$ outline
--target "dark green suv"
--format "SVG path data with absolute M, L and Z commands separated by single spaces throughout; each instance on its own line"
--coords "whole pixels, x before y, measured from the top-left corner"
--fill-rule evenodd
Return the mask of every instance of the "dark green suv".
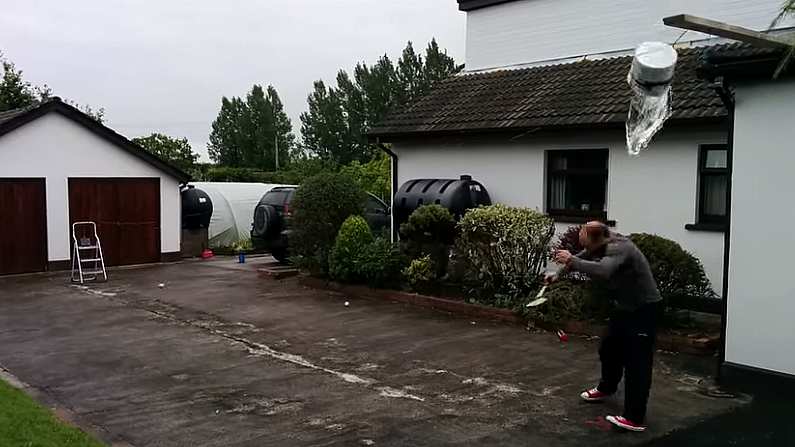
M 290 205 L 297 187 L 291 186 L 287 187 L 276 187 L 267 192 L 260 200 L 255 209 L 251 232 L 251 238 L 254 248 L 268 250 L 279 262 L 285 262 L 289 254 L 288 243 L 289 245 L 290 221 L 291 214 Z M 368 193 L 364 212 L 364 216 L 373 232 L 377 233 L 388 231 L 390 224 L 390 209 L 386 204 L 375 196 Z

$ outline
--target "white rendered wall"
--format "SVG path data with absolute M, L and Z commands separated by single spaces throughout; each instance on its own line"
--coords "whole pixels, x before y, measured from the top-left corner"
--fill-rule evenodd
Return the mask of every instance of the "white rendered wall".
M 450 139 L 394 144 L 393 150 L 398 156 L 398 186 L 411 179 L 424 178 L 457 178 L 462 174 L 469 174 L 485 186 L 494 202 L 545 210 L 545 151 L 567 149 L 609 149 L 608 198 L 608 218 L 617 221 L 616 230 L 622 233 L 649 232 L 675 240 L 701 260 L 714 289 L 720 294 L 722 287 L 724 233 L 686 231 L 684 225 L 694 223 L 696 212 L 698 157 L 699 144 L 726 143 L 726 131 L 714 126 L 712 129 L 666 130 L 659 134 L 648 150 L 635 159 L 627 155 L 623 130 L 567 132 L 543 136 L 533 135 L 512 140 L 510 135 Z M 557 224 L 558 235 L 570 224 Z
M 181 222 L 181 201 L 178 181 L 151 165 L 99 137 L 67 118 L 57 113 L 50 113 L 0 137 L 0 177 L 34 177 L 46 179 L 48 261 L 70 260 L 70 247 L 68 177 L 160 177 L 161 253 L 180 252 Z
M 545 60 L 577 56 L 633 48 L 642 41 L 657 40 L 674 43 L 683 31 L 666 26 L 661 22 L 664 17 L 684 13 L 700 16 L 760 30 L 767 29 L 780 8 L 783 0 L 521 0 L 467 12 L 466 70 L 477 70 Z M 689 31 L 683 41 L 704 39 L 710 36 Z M 794 24 L 791 19 L 780 26 Z
M 795 374 L 795 289 L 792 254 L 795 250 L 795 236 L 792 229 L 795 216 L 792 179 L 795 166 L 795 133 L 791 121 L 795 113 L 795 81 L 765 82 L 761 85 L 737 86 L 736 103 L 731 211 L 731 228 L 726 349 L 726 361 L 743 365 L 791 374 Z

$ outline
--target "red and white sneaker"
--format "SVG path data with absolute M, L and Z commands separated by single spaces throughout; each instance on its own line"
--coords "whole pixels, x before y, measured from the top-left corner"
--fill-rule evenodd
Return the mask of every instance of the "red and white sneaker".
M 589 390 L 582 392 L 580 396 L 584 401 L 589 402 L 602 402 L 611 395 L 604 393 L 595 388 Z
M 644 425 L 634 423 L 622 416 L 611 416 L 606 416 L 606 420 L 618 427 L 629 431 L 638 432 L 642 432 L 646 430 L 646 426 Z

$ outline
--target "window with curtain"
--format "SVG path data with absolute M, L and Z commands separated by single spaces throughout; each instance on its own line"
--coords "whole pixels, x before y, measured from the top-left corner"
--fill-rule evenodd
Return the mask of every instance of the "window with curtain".
M 725 224 L 727 219 L 728 177 L 728 151 L 726 145 L 701 145 L 699 156 L 699 190 L 698 213 L 698 224 Z
M 606 198 L 608 166 L 608 149 L 594 149 L 592 150 L 564 150 L 547 152 L 547 213 L 554 217 L 581 220 L 593 219 L 602 220 L 606 219 Z

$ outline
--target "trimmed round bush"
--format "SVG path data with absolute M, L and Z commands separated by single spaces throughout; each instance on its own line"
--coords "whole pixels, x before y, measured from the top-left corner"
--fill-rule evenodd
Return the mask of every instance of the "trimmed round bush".
M 372 287 L 383 287 L 400 286 L 401 272 L 406 264 L 406 259 L 401 253 L 398 247 L 389 240 L 381 237 L 377 237 L 371 242 L 365 246 L 356 264 L 356 274 L 363 281 Z
M 366 247 L 373 242 L 373 236 L 367 223 L 363 217 L 354 215 L 347 218 L 342 225 L 340 229 L 334 245 L 329 257 L 329 274 L 331 278 L 338 281 L 349 282 L 359 280 L 360 278 L 358 265 Z
M 684 300 L 691 298 L 715 298 L 716 294 L 713 290 L 700 261 L 693 255 L 685 250 L 676 242 L 653 234 L 637 233 L 629 236 L 631 240 L 647 258 L 661 294 L 666 301 L 668 306 L 676 306 Z
M 459 234 L 456 250 L 465 262 L 465 277 L 471 293 L 481 302 L 508 307 L 516 305 L 521 298 L 526 297 L 537 285 L 549 251 L 549 245 L 555 229 L 553 219 L 539 212 L 528 208 L 510 207 L 500 204 L 469 210 L 458 224 Z
M 293 215 L 291 220 L 290 251 L 294 254 L 297 265 L 314 273 L 327 274 L 329 254 L 342 224 L 349 216 L 362 214 L 366 198 L 365 193 L 348 176 L 330 173 L 325 173 L 307 179 L 297 190 L 291 204 Z
M 454 243 L 456 232 L 456 223 L 452 214 L 445 208 L 437 204 L 419 206 L 411 215 L 407 222 L 400 226 L 401 244 L 403 250 L 410 258 L 414 259 L 429 255 L 433 264 L 434 277 L 438 278 L 444 275 L 447 267 L 450 246 Z
M 413 291 L 422 292 L 426 290 L 430 284 L 435 279 L 436 275 L 433 261 L 429 255 L 426 255 L 419 258 L 412 260 L 410 264 L 402 272 L 403 275 Z

